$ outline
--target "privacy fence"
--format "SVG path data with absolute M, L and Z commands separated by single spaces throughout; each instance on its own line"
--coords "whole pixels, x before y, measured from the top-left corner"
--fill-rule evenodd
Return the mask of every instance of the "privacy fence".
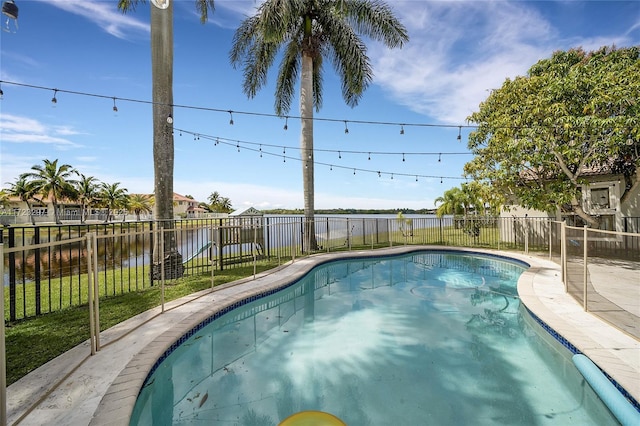
M 629 280 L 629 288 L 638 294 L 640 283 L 640 218 L 627 219 L 626 226 L 633 232 L 610 232 L 570 226 L 544 218 L 484 218 L 430 217 L 407 219 L 362 217 L 316 217 L 314 221 L 316 246 L 304 247 L 305 218 L 294 216 L 216 218 L 174 221 L 164 230 L 152 221 L 27 227 L 11 226 L 2 230 L 2 273 L 4 289 L 4 318 L 11 322 L 75 306 L 87 305 L 91 297 L 107 297 L 144 289 L 184 276 L 209 275 L 214 286 L 216 271 L 244 266 L 284 263 L 310 253 L 386 247 L 397 245 L 436 245 L 456 247 L 471 247 L 536 252 L 563 265 L 563 278 L 567 291 L 587 309 L 613 323 L 628 322 L 630 312 L 636 324 L 640 313 L 612 295 L 611 286 Z M 160 241 L 173 240 L 179 257 L 154 262 L 153 251 Z M 614 281 L 607 275 L 612 267 L 621 273 Z

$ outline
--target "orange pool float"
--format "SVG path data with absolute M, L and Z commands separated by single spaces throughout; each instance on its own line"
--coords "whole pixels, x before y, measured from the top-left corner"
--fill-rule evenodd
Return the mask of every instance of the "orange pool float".
M 334 415 L 325 412 L 309 410 L 311 411 L 303 411 L 292 415 L 288 417 L 279 424 L 279 426 L 348 426 L 344 422 Z

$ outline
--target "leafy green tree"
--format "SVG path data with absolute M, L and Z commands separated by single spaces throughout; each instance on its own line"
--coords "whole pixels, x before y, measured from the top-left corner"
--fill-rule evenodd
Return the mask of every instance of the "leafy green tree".
M 212 192 L 207 199 L 209 202 L 207 209 L 212 212 L 224 213 L 228 213 L 233 211 L 231 201 L 228 197 L 224 197 L 217 191 Z
M 266 84 L 269 69 L 281 50 L 282 58 L 276 83 L 275 100 L 275 110 L 278 115 L 286 115 L 290 109 L 298 76 L 300 81 L 301 147 L 305 219 L 304 246 L 305 251 L 315 250 L 317 246 L 313 221 L 314 217 L 314 160 L 313 137 L 313 109 L 320 110 L 322 102 L 323 65 L 326 58 L 330 60 L 341 80 L 343 97 L 348 106 L 356 106 L 365 90 L 372 81 L 373 73 L 362 36 L 375 41 L 381 41 L 388 47 L 401 47 L 409 38 L 405 28 L 394 15 L 390 7 L 381 1 L 373 0 L 267 0 L 259 6 L 256 15 L 245 20 L 235 32 L 230 58 L 232 64 L 244 68 L 243 90 L 250 99 Z
M 75 185 L 76 193 L 76 198 L 81 207 L 80 218 L 81 223 L 85 223 L 88 213 L 89 208 L 96 200 L 98 193 L 98 179 L 92 176 L 86 176 L 80 172 L 79 174 L 80 179 L 76 181 Z
M 215 207 L 219 204 L 221 197 L 220 193 L 217 191 L 215 191 L 209 195 L 207 199 L 213 211 L 215 211 Z
M 5 209 L 10 206 L 10 196 L 7 190 L 6 189 L 2 189 L 1 191 L 0 189 L 0 208 Z
M 32 225 L 35 225 L 35 220 L 31 203 L 32 200 L 38 201 L 36 197 L 38 191 L 34 184 L 24 176 L 21 176 L 16 179 L 14 183 L 10 183 L 6 193 L 10 196 L 16 197 L 27 204 L 28 213 Z
M 58 159 L 51 161 L 45 158 L 42 165 L 36 165 L 32 166 L 32 172 L 25 173 L 21 176 L 32 181 L 31 184 L 35 188 L 35 192 L 39 193 L 45 199 L 50 197 L 53 205 L 55 222 L 58 224 L 62 223 L 59 217 L 59 200 L 63 198 L 71 199 L 75 197 L 75 190 L 74 186 L 76 181 L 72 177 L 78 173 L 68 164 L 64 164 L 58 165 Z
M 99 194 L 98 195 L 101 205 L 107 209 L 105 223 L 109 222 L 113 210 L 128 207 L 128 200 L 127 189 L 118 187 L 120 186 L 120 182 L 110 184 L 103 182 L 100 186 Z
M 231 200 L 227 197 L 222 197 L 219 203 L 219 209 L 220 211 L 225 213 L 229 213 L 233 210 Z
M 153 198 L 143 194 L 133 194 L 129 196 L 128 203 L 128 209 L 136 214 L 136 220 L 140 222 L 140 215 L 143 213 L 151 213 L 153 210 Z
M 173 190 L 174 154 L 173 119 L 173 0 L 153 0 L 154 6 L 151 6 L 151 46 L 152 80 L 153 120 L 153 137 L 155 220 L 162 221 L 161 227 L 165 229 L 172 229 L 174 225 Z M 174 234 L 170 232 L 161 251 L 157 247 L 154 251 L 154 263 L 158 263 L 167 254 L 177 254 L 177 248 Z M 214 0 L 195 0 L 196 10 L 200 17 L 201 23 L 206 23 L 209 13 L 214 11 Z M 117 8 L 124 13 L 133 11 L 139 3 L 146 3 L 146 0 L 118 0 Z M 164 9 L 160 7 L 167 5 Z
M 475 155 L 474 159 L 465 165 L 465 172 L 477 180 L 492 185 L 495 197 L 514 197 L 521 206 L 554 213 L 560 207 L 561 211 L 575 213 L 592 226 L 598 226 L 598 218 L 590 215 L 581 204 L 581 188 L 586 184 L 585 175 L 591 173 L 614 173 L 624 176 L 625 185 L 622 201 L 628 195 L 632 186 L 638 184 L 640 124 L 640 46 L 627 48 L 604 47 L 590 53 L 579 49 L 555 52 L 550 58 L 541 60 L 530 68 L 527 75 L 506 80 L 500 89 L 492 91 L 490 95 L 468 119 L 479 127 L 470 134 L 469 147 Z
M 445 191 L 443 195 L 435 199 L 434 202 L 437 207 L 436 213 L 437 217 L 441 217 L 444 215 L 456 215 L 463 214 L 465 210 L 463 199 L 463 195 L 461 189 L 457 187 L 455 187 Z

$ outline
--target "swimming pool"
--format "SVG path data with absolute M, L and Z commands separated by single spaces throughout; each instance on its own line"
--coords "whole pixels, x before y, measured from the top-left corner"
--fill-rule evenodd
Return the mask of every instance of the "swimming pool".
M 274 425 L 291 414 L 304 410 L 321 410 L 335 414 L 350 425 L 421 424 L 618 424 L 572 365 L 570 352 L 542 332 L 520 305 L 514 285 L 526 265 L 495 257 L 448 252 L 425 251 L 396 256 L 331 262 L 319 266 L 284 290 L 245 304 L 212 320 L 198 329 L 158 363 L 142 388 L 130 424 L 249 424 Z

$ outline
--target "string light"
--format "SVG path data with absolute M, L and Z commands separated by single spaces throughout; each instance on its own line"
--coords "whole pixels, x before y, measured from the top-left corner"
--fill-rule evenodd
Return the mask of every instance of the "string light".
M 347 126 L 347 121 L 344 121 L 345 127 L 344 133 L 347 134 L 349 133 L 349 130 Z
M 442 153 L 439 153 L 438 156 L 438 162 L 441 162 L 441 157 Z
M 461 140 L 461 128 L 477 129 L 479 125 L 454 125 L 427 123 L 406 123 L 368 120 L 348 120 L 352 123 L 374 125 L 401 126 L 401 131 L 405 126 L 435 128 L 458 128 L 459 132 L 458 139 Z M 101 94 L 54 88 L 4 80 L 0 80 L 1 83 L 41 90 L 52 90 L 56 92 L 71 94 L 82 96 L 111 99 L 114 97 Z M 174 104 L 171 107 L 205 111 L 231 113 L 265 117 L 276 117 L 281 118 L 281 116 L 274 114 L 246 111 L 236 111 L 192 105 Z M 335 122 L 344 122 L 346 133 L 348 133 L 347 120 L 335 118 L 323 118 L 316 117 L 312 118 L 306 118 L 314 121 Z M 162 103 L 156 103 L 152 101 L 130 98 L 115 98 L 121 101 L 139 103 L 153 105 L 167 105 Z M 539 127 L 541 126 L 531 126 L 523 127 L 505 126 L 501 128 L 518 130 Z M 292 118 L 304 119 L 301 116 L 289 116 Z M 3 91 L 0 88 L 0 97 Z M 54 92 L 54 99 L 56 97 Z
M 400 133 L 402 135 L 404 135 L 404 124 L 401 124 L 401 128 Z
M 353 174 L 356 175 L 356 170 L 355 167 L 353 170 Z
M 405 155 L 406 154 L 402 153 L 402 161 L 405 162 Z
M 113 108 L 112 108 L 115 113 L 119 112 L 118 111 L 118 109 L 116 105 L 116 99 L 117 98 L 113 97 Z
M 237 147 L 237 151 L 240 152 L 240 146 L 238 142 L 236 146 Z
M 284 162 L 286 162 L 286 145 L 283 149 L 283 154 L 278 154 L 265 151 L 263 145 L 267 146 L 280 147 L 276 145 L 263 144 L 254 143 L 246 141 L 233 140 L 222 138 L 215 136 L 203 135 L 183 129 L 177 129 L 181 133 L 194 134 L 194 138 L 199 140 L 201 136 L 212 141 L 215 145 L 222 144 L 237 147 L 242 144 L 245 150 L 259 152 L 261 157 L 265 155 L 278 156 L 282 156 Z M 459 180 L 464 178 L 458 177 L 451 177 L 433 176 L 410 173 L 400 173 L 377 170 L 369 170 L 346 165 L 337 167 L 357 172 L 370 173 L 374 173 L 381 177 L 383 173 L 390 175 L 394 180 L 396 175 L 420 180 L 420 178 L 431 179 L 436 179 L 439 177 L 441 181 L 445 178 Z M 309 165 L 314 164 L 328 166 L 331 171 L 333 170 L 333 164 L 319 162 L 313 161 L 313 156 L 306 155 L 310 160 L 304 160 L 294 157 L 288 157 L 298 161 L 305 161 L 305 167 L 309 167 Z M 252 143 L 257 148 L 251 148 Z M 340 156 L 342 151 L 338 151 Z
M 229 123 L 230 125 L 234 125 L 233 115 L 233 111 L 229 110 L 228 112 L 230 115 L 230 119 Z
M 58 90 L 56 89 L 54 89 L 54 94 L 52 99 L 51 100 L 51 101 L 53 104 L 57 104 L 57 97 L 56 97 Z
M 4 95 L 4 93 L 1 87 L 1 83 L 0 86 L 0 100 L 2 100 Z
M 338 158 L 341 159 L 342 157 L 341 158 L 341 153 L 342 152 L 338 151 Z
M 418 176 L 416 175 L 415 181 L 418 182 Z
M 285 123 L 283 128 L 285 131 L 288 130 L 288 116 L 286 116 L 285 119 Z
M 369 151 L 368 156 L 368 160 L 371 160 L 371 154 Z

